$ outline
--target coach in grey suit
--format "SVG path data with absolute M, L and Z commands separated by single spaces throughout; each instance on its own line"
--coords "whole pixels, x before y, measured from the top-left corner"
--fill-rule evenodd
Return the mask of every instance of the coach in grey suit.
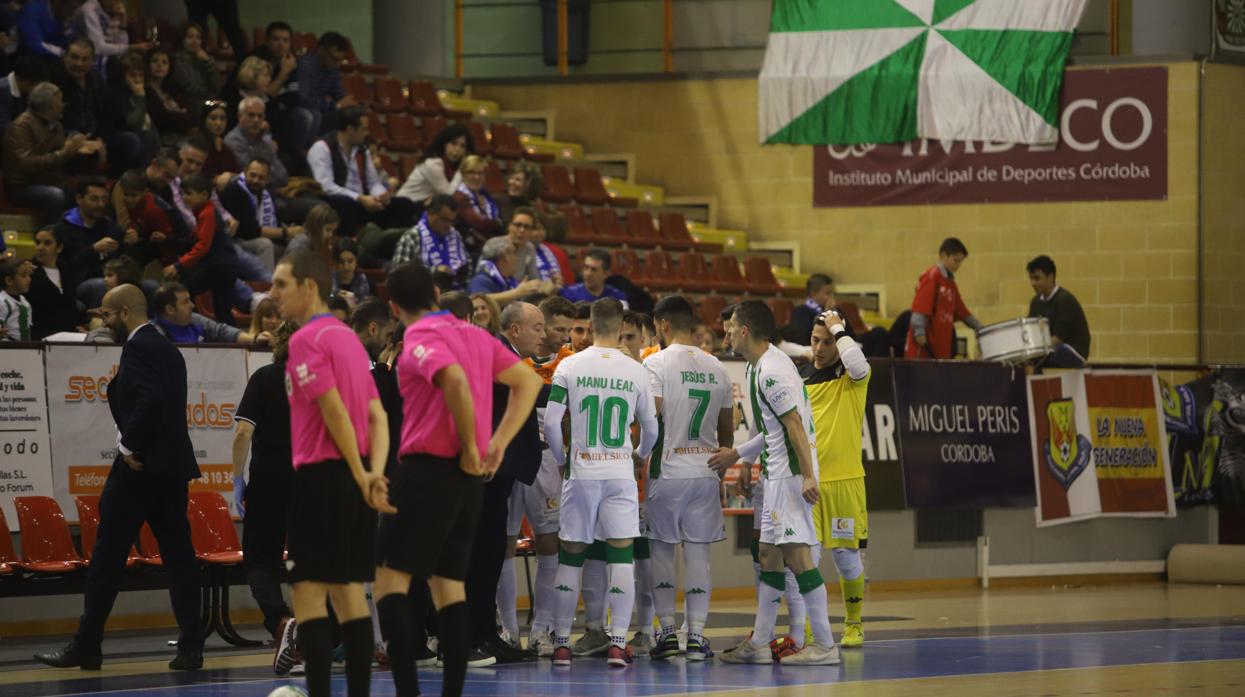
M 63 650 L 35 655 L 35 659 L 55 667 L 80 667 L 85 670 L 99 670 L 102 660 L 101 646 L 104 628 L 122 581 L 127 556 L 144 522 L 149 523 L 157 539 L 180 632 L 177 657 L 169 664 L 173 670 L 199 670 L 202 666 L 203 633 L 201 627 L 199 565 L 193 549 L 187 512 L 189 482 L 200 477 L 186 422 L 187 376 L 184 358 L 154 324 L 148 322 L 145 296 L 137 286 L 126 284 L 107 292 L 102 303 L 105 321 L 119 342 L 124 342 L 118 373 L 108 386 L 108 403 L 118 430 L 118 451 L 100 499 L 100 525 L 87 576 L 83 613 L 76 636 Z

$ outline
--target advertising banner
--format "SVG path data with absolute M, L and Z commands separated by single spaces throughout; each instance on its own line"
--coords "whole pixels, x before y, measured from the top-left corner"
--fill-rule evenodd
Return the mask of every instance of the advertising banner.
M 931 361 L 907 361 L 894 363 L 894 385 L 902 455 L 903 478 L 908 508 L 943 508 L 1028 507 L 1035 503 L 1023 372 L 1001 364 Z
M 891 373 L 891 361 L 887 359 L 871 359 L 870 364 L 873 371 L 866 401 L 866 412 L 862 430 L 862 459 L 866 472 L 866 495 L 869 510 L 903 510 L 904 497 Z M 735 436 L 735 444 L 747 441 L 753 416 L 747 405 L 746 362 L 739 360 L 725 360 L 724 364 L 733 384 L 736 406 L 736 416 L 739 424 Z M 739 464 L 727 471 L 728 510 L 738 513 L 752 513 L 751 499 L 734 495 L 734 484 L 738 477 Z M 754 462 L 753 481 L 760 475 L 760 468 Z
M 0 504 L 10 530 L 17 530 L 19 526 L 12 500 L 19 496 L 51 496 L 53 492 L 51 469 L 51 452 L 48 435 L 44 366 L 42 352 L 37 349 L 13 349 L 0 352 L 3 366 L 0 370 Z
M 1007 143 L 914 141 L 906 144 L 814 146 L 813 198 L 815 207 L 1106 200 L 1153 200 L 1167 197 L 1167 101 L 1168 72 L 1164 67 L 1066 70 L 1061 100 L 1059 143 L 1048 146 L 1032 146 Z
M 52 437 L 52 482 L 56 497 L 67 517 L 76 517 L 73 496 L 100 493 L 116 456 L 117 429 L 107 404 L 107 385 L 116 374 L 122 347 L 93 345 L 75 346 L 49 345 L 46 350 L 48 395 Z M 188 384 L 186 418 L 196 458 L 203 476 L 192 484 L 192 490 L 232 491 L 232 463 L 233 414 L 247 382 L 246 353 L 243 349 L 180 347 L 186 362 Z M 233 496 L 225 496 L 231 506 Z
M 1104 372 L 1074 371 L 1055 376 L 1031 376 L 1028 381 L 1033 460 L 1038 497 L 1036 512 L 1039 527 L 1104 516 L 1175 517 L 1175 507 L 1168 456 L 1166 427 L 1157 375 L 1152 371 L 1118 371 Z

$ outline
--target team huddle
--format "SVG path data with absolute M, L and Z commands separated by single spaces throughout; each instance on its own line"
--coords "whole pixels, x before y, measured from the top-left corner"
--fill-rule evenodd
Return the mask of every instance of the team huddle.
M 297 255 L 278 265 L 272 293 L 284 317 L 302 325 L 290 338 L 285 377 L 291 405 L 295 475 L 288 542 L 298 642 L 311 695 L 328 694 L 333 646 L 340 639 L 351 694 L 366 694 L 372 646 L 364 584 L 369 581 L 397 695 L 419 695 L 416 667 L 427 653 L 413 615 L 412 581 L 426 582 L 436 609 L 443 694 L 460 695 L 471 655 L 471 549 L 492 481 L 518 453 L 534 468 L 535 449 L 515 448 L 527 428 L 541 455 L 536 476 L 518 479 L 509 494 L 509 534 L 513 540 L 528 520 L 538 560 L 527 651 L 568 667 L 576 656 L 604 655 L 610 667 L 627 667 L 637 653 L 657 659 L 709 660 L 715 655 L 705 634 L 712 588 L 710 546 L 725 538 L 722 479 L 727 468 L 742 461 L 740 488 L 753 496 L 758 605 L 751 636 L 720 655 L 721 662 L 832 665 L 840 661 L 829 619 L 827 591 L 818 567 L 822 545 L 832 549 L 847 609 L 843 646 L 863 644 L 860 609 L 864 577 L 859 551 L 868 538 L 860 441 L 870 366 L 834 311 L 821 314 L 811 335 L 813 361 L 801 371 L 771 341 L 777 334 L 772 310 L 762 301 L 741 301 L 724 320 L 731 347 L 748 362 L 745 414 L 737 415 L 733 387 L 723 363 L 694 344 L 694 307 L 680 295 L 658 301 L 651 324 L 608 297 L 577 309 L 564 299 L 550 298 L 537 307 L 519 302 L 505 316 L 543 315 L 543 340 L 503 332 L 500 339 L 441 310 L 432 274 L 418 264 L 399 265 L 388 274 L 389 303 L 405 330 L 395 372 L 402 402 L 396 466 L 384 475 L 389 436 L 385 410 L 368 375 L 368 357 L 349 329 L 327 314 L 323 302 L 328 270 L 312 255 Z M 516 613 L 512 548 L 496 596 L 504 639 L 522 652 Z M 676 625 L 676 545 L 683 554 L 684 625 Z M 785 596 L 791 620 L 790 636 L 774 635 L 778 611 Z M 572 645 L 571 630 L 582 595 L 587 632 Z M 736 445 L 733 434 L 741 416 L 750 424 L 751 438 Z M 636 332 L 652 333 L 662 348 L 639 349 Z M 522 362 L 518 345 L 541 346 Z M 752 464 L 760 466 L 760 482 L 751 482 Z M 329 599 L 340 629 L 329 621 Z M 279 657 L 289 637 L 283 630 Z

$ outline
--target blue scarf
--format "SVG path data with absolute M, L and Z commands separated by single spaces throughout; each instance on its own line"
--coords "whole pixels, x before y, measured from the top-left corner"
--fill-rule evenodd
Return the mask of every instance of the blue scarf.
M 249 199 L 253 208 L 256 212 L 258 225 L 262 227 L 278 227 L 278 221 L 272 196 L 267 190 L 263 190 L 262 199 L 258 199 L 248 186 L 244 175 L 240 175 L 237 180 L 242 189 Z
M 519 282 L 516 279 L 507 277 L 502 274 L 493 261 L 481 260 L 477 267 L 477 273 L 484 274 L 500 285 L 503 289 L 510 290 L 516 288 Z
M 812 310 L 815 315 L 819 315 L 826 310 L 824 307 L 815 301 L 812 297 L 808 297 L 804 303 L 804 306 Z
M 427 213 L 425 213 L 416 226 L 420 242 L 419 255 L 420 261 L 431 270 L 439 266 L 445 265 L 455 273 L 467 263 L 467 252 L 457 231 L 452 229 L 446 236 L 438 235 L 429 228 Z
M 540 279 L 544 281 L 552 281 L 555 275 L 560 272 L 560 266 L 554 254 L 551 249 L 542 243 L 536 246 L 536 258 Z
M 155 322 L 159 328 L 165 335 L 170 342 L 177 344 L 192 344 L 199 343 L 202 339 L 202 329 L 197 325 L 193 323 L 183 326 L 174 324 L 163 318 L 156 318 Z
M 464 184 L 460 184 L 456 191 L 466 195 L 476 213 L 484 217 L 496 220 L 500 220 L 500 212 L 499 208 L 489 193 L 482 188 L 478 193 L 472 191 Z

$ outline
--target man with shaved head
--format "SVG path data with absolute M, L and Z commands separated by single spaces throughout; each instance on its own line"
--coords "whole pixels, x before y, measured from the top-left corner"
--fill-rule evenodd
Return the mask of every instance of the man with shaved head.
M 77 633 L 66 648 L 34 655 L 37 660 L 56 668 L 101 669 L 103 631 L 123 579 L 128 552 L 136 542 L 143 523 L 149 523 L 157 539 L 168 579 L 173 611 L 179 625 L 178 654 L 169 664 L 171 670 L 201 670 L 203 661 L 199 611 L 200 593 L 199 570 L 191 540 L 187 511 L 189 482 L 200 477 L 184 414 L 187 402 L 187 373 L 184 358 L 156 325 L 149 323 L 145 296 L 139 287 L 123 283 L 105 294 L 101 313 L 105 323 L 123 347 L 118 370 L 107 389 L 107 402 L 117 427 L 117 453 L 101 494 L 99 530 L 87 572 L 83 612 Z

